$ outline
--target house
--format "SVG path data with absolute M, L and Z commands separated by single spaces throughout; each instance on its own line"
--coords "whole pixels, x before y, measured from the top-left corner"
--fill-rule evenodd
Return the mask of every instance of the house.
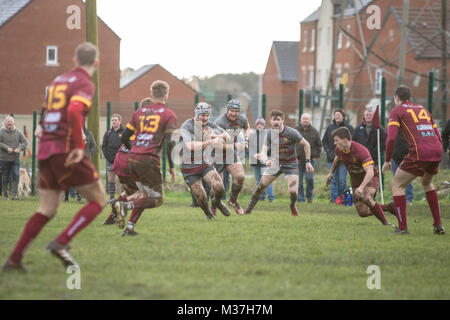
M 58 75 L 69 70 L 73 67 L 72 57 L 76 46 L 86 40 L 85 15 L 85 3 L 80 0 L 0 0 L 0 41 L 1 45 L 0 54 L 0 114 L 31 115 L 34 110 L 40 111 L 44 102 L 46 86 Z M 120 53 L 120 38 L 98 17 L 98 36 L 100 57 L 99 78 L 100 107 L 104 108 L 107 100 L 118 100 L 119 94 L 120 69 L 119 65 Z M 69 20 L 79 13 L 79 26 L 70 25 Z
M 277 109 L 282 111 L 285 115 L 285 123 L 290 126 L 294 126 L 297 124 L 298 114 L 297 70 L 298 60 L 298 41 L 274 41 L 271 48 L 269 58 L 262 79 L 262 93 L 266 95 L 266 121 L 269 118 L 271 111 Z
M 381 78 L 386 77 L 386 93 L 387 103 L 391 102 L 399 73 L 402 8 L 403 0 L 348 1 L 339 31 L 339 21 L 343 0 L 323 0 L 320 8 L 301 22 L 301 39 L 299 43 L 298 66 L 299 81 L 298 88 L 308 90 L 318 90 L 325 95 L 331 67 L 332 75 L 332 93 L 336 95 L 339 84 L 344 84 L 345 88 L 344 101 L 346 110 L 353 124 L 360 123 L 365 106 L 379 104 L 381 96 Z M 433 71 L 437 77 L 441 66 L 441 39 L 439 31 L 440 27 L 440 0 L 419 0 L 410 2 L 407 44 L 405 59 L 405 84 L 412 88 L 414 101 L 427 107 L 428 83 L 428 72 Z M 368 21 L 372 13 L 366 9 L 374 5 L 380 9 L 381 22 L 386 21 L 379 29 L 370 29 Z M 336 48 L 334 65 L 332 67 L 333 46 L 336 42 Z M 435 86 L 435 100 L 437 96 L 438 85 L 436 81 Z M 450 18 L 447 14 L 447 25 L 450 31 Z M 364 56 L 369 52 L 367 62 L 364 62 Z M 325 116 L 330 120 L 331 112 Z M 446 50 L 450 54 L 450 46 Z
M 134 110 L 134 105 L 135 101 L 140 101 L 150 96 L 150 87 L 153 82 L 157 80 L 162 80 L 168 83 L 170 88 L 169 93 L 168 107 L 176 113 L 177 117 L 177 125 L 179 126 L 187 119 L 193 117 L 194 113 L 195 97 L 197 92 L 157 63 L 143 66 L 137 70 L 129 72 L 120 79 L 120 103 L 112 105 L 111 113 L 118 113 L 122 115 L 124 122 L 129 120 Z

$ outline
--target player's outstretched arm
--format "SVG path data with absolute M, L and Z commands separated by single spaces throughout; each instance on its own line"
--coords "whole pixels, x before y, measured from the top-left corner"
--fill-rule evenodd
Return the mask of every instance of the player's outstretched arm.
M 329 173 L 327 177 L 327 181 L 326 182 L 328 186 L 330 184 L 333 177 L 333 175 L 335 171 L 340 164 L 341 161 L 339 157 L 337 156 L 335 156 L 334 160 Z
M 304 148 L 306 161 L 307 161 L 305 166 L 307 171 L 307 172 L 312 173 L 314 172 L 314 169 L 310 162 L 311 160 L 311 148 L 309 142 L 305 139 L 301 139 L 299 143 L 303 148 Z

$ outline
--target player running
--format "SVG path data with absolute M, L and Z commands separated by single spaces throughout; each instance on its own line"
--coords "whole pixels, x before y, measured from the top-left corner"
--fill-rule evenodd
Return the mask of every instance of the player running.
M 216 213 L 216 208 L 219 208 L 223 215 L 228 216 L 230 215 L 229 209 L 220 201 L 225 191 L 222 179 L 213 166 L 211 156 L 214 147 L 223 148 L 225 140 L 230 138 L 226 132 L 213 122 L 209 121 L 211 110 L 211 106 L 204 102 L 200 102 L 195 107 L 195 117 L 187 120 L 183 124 L 180 129 L 180 133 L 184 146 L 180 168 L 186 183 L 189 187 L 192 193 L 196 198 L 199 205 L 204 212 L 208 220 L 213 220 Z M 202 185 L 202 179 L 211 187 L 213 195 L 212 200 L 212 210 L 209 209 L 206 193 Z
M 123 145 L 122 145 L 116 154 L 112 169 L 117 176 L 122 187 L 123 191 L 118 198 L 113 199 L 109 202 L 112 208 L 111 212 L 103 224 L 108 225 L 116 224 L 116 220 L 117 214 L 114 206 L 116 202 L 121 201 L 129 201 L 137 199 L 141 195 L 138 188 L 130 173 L 128 163 L 129 154 L 130 150 Z M 133 214 L 133 212 L 130 217 L 130 221 L 136 224 L 137 220 L 141 215 L 137 213 Z M 137 232 L 132 232 L 126 235 L 137 235 Z
M 85 42 L 76 47 L 74 61 L 76 68 L 55 78 L 48 88 L 47 100 L 39 128 L 36 133 L 40 138 L 38 146 L 38 157 L 40 174 L 39 183 L 39 207 L 37 212 L 33 214 L 26 224 L 22 233 L 13 251 L 3 266 L 4 271 L 15 269 L 25 271 L 22 260 L 26 250 L 50 219 L 55 216 L 62 198 L 62 193 L 73 187 L 89 202 L 79 211 L 66 229 L 55 239 L 48 244 L 47 249 L 55 256 L 60 259 L 65 267 L 78 265 L 70 254 L 68 244 L 77 234 L 91 223 L 102 210 L 107 201 L 105 192 L 98 173 L 85 153 L 85 146 L 82 129 L 86 115 L 88 114 L 95 88 L 91 78 L 99 63 L 97 49 L 93 44 Z
M 234 146 L 233 150 L 227 149 L 229 152 L 224 152 L 222 157 L 217 157 L 214 166 L 218 173 L 222 174 L 223 170 L 227 170 L 232 176 L 232 184 L 230 198 L 228 203 L 238 215 L 244 214 L 243 210 L 237 201 L 238 196 L 243 186 L 245 175 L 244 169 L 237 151 L 245 149 L 245 143 L 248 142 L 249 128 L 249 124 L 247 118 L 240 114 L 240 101 L 236 99 L 232 99 L 227 104 L 227 111 L 216 119 L 214 122 L 231 136 L 231 141 L 226 143 L 231 142 Z M 245 139 L 245 142 L 237 143 L 238 137 L 242 128 Z
M 298 142 L 304 148 L 306 159 L 306 171 L 313 174 L 314 170 L 311 164 L 310 153 L 310 146 L 307 140 L 303 138 L 297 130 L 284 125 L 284 115 L 281 111 L 275 110 L 271 112 L 270 119 L 271 129 L 267 131 L 265 142 L 260 154 L 255 154 L 254 157 L 266 164 L 268 168 L 261 178 L 260 182 L 252 196 L 251 200 L 244 214 L 250 214 L 266 188 L 284 172 L 287 183 L 291 200 L 290 207 L 292 216 L 298 216 L 298 210 L 296 206 L 298 191 L 298 184 L 299 180 L 298 173 L 298 161 L 295 147 Z M 267 155 L 269 151 L 271 154 L 271 159 L 267 161 Z
M 355 207 L 360 217 L 367 217 L 373 215 L 384 225 L 394 226 L 387 222 L 382 207 L 373 200 L 377 192 L 379 177 L 378 169 L 374 166 L 374 162 L 367 148 L 352 140 L 350 130 L 345 127 L 341 127 L 331 132 L 336 146 L 334 160 L 327 178 L 327 185 L 330 185 L 335 169 L 336 171 L 342 161 L 349 173 L 354 197 Z
M 160 155 L 165 135 L 173 131 L 176 125 L 176 116 L 174 112 L 166 107 L 169 94 L 169 86 L 165 81 L 157 80 L 151 84 L 151 99 L 152 103 L 144 103 L 132 116 L 121 139 L 124 144 L 130 151 L 128 161 L 130 172 L 138 187 L 141 193 L 141 198 L 131 201 L 125 202 L 119 201 L 114 204 L 117 215 L 116 219 L 119 227 L 123 228 L 124 224 L 124 220 L 129 210 L 133 210 L 132 215 L 140 216 L 145 208 L 155 208 L 161 206 L 163 199 L 163 182 L 160 167 Z M 138 234 L 134 230 L 135 225 L 131 220 L 122 235 L 134 235 Z M 131 147 L 130 137 L 134 135 L 136 136 L 135 141 Z
M 442 159 L 442 139 L 436 125 L 433 120 L 430 113 L 422 106 L 411 102 L 411 89 L 405 86 L 401 86 L 396 89 L 394 97 L 395 108 L 390 112 L 389 117 L 386 147 L 386 156 L 382 171 L 393 168 L 390 163 L 399 129 L 401 130 L 410 147 L 410 151 L 401 163 L 391 183 L 393 195 L 393 208 L 392 213 L 396 214 L 398 221 L 398 226 L 393 233 L 398 234 L 408 234 L 406 211 L 406 203 L 405 190 L 406 186 L 418 176 L 422 177 L 422 184 L 434 221 L 433 225 L 435 234 L 446 234 L 440 218 L 440 207 L 437 193 L 432 182 L 433 178 L 438 172 L 439 164 Z

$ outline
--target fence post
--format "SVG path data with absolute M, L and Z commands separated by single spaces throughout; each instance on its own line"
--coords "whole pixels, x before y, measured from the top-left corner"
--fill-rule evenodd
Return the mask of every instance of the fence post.
M 301 117 L 303 113 L 304 101 L 304 90 L 302 89 L 300 90 L 299 91 L 299 108 L 298 121 L 298 125 L 300 125 L 300 123 Z
M 387 133 L 387 129 L 385 125 L 386 121 L 385 117 L 386 103 L 386 78 L 382 76 L 381 91 L 381 96 L 380 117 L 380 123 L 381 127 L 385 128 L 385 129 Z M 380 157 L 379 162 L 382 166 L 383 165 L 385 160 L 385 150 L 380 150 Z M 385 187 L 384 180 L 384 175 L 380 171 L 381 177 L 381 181 L 383 190 L 385 190 L 384 185 Z
M 111 128 L 111 102 L 109 101 L 107 101 L 106 124 L 106 129 L 108 132 Z M 105 187 L 108 194 L 109 191 L 108 187 L 108 183 L 109 183 L 107 166 L 105 165 Z M 107 164 L 107 160 L 105 156 L 105 163 L 106 165 Z
M 139 102 L 137 101 L 134 102 L 134 108 L 136 112 L 139 108 Z
M 344 86 L 343 84 L 339 84 L 339 107 L 340 109 L 344 109 Z
M 429 111 L 431 115 L 433 111 L 433 96 L 434 78 L 434 74 L 431 70 L 431 72 L 429 72 L 428 92 L 428 111 Z
M 197 92 L 195 95 L 195 101 L 194 102 L 196 106 L 199 102 L 199 95 Z
M 261 115 L 264 120 L 266 120 L 266 94 L 263 94 L 262 97 L 262 113 Z
M 33 111 L 33 118 L 32 145 L 32 172 L 31 187 L 31 191 L 34 196 L 36 193 L 35 186 L 36 160 L 36 138 L 35 133 L 37 126 L 37 111 Z

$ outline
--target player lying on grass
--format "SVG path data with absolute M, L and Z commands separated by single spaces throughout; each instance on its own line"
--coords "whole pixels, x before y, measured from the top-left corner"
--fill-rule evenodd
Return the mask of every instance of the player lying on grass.
M 230 138 L 227 132 L 209 120 L 211 110 L 211 106 L 204 102 L 200 102 L 194 108 L 195 117 L 185 121 L 180 129 L 180 135 L 182 140 L 183 146 L 180 169 L 184 179 L 205 215 L 208 220 L 213 220 L 216 213 L 216 207 L 220 210 L 223 215 L 228 216 L 230 215 L 229 209 L 220 201 L 224 193 L 224 187 L 223 182 L 220 176 L 212 165 L 212 154 L 214 147 L 223 148 L 225 144 L 225 140 Z M 202 179 L 211 187 L 212 203 L 212 208 L 210 211 L 206 193 L 202 185 Z
M 336 146 L 335 153 L 335 157 L 331 168 L 327 178 L 327 186 L 331 183 L 334 171 L 337 169 L 342 161 L 349 173 L 352 187 L 355 206 L 358 213 L 361 217 L 367 217 L 373 215 L 384 225 L 391 226 L 386 219 L 383 211 L 380 205 L 373 200 L 376 194 L 379 180 L 379 174 L 378 169 L 374 166 L 374 162 L 367 148 L 356 142 L 352 141 L 351 134 L 347 127 L 341 127 L 331 132 Z
M 145 209 L 155 208 L 161 206 L 163 202 L 163 183 L 160 165 L 160 156 L 163 143 L 166 135 L 174 130 L 176 125 L 176 114 L 166 106 L 169 94 L 169 85 L 163 81 L 158 80 L 153 82 L 150 89 L 151 93 L 150 102 L 141 104 L 140 108 L 133 114 L 121 139 L 124 144 L 130 151 L 128 162 L 130 172 L 133 179 L 138 187 L 141 194 L 141 198 L 131 201 L 119 201 L 114 204 L 117 214 L 116 218 L 118 226 L 123 228 L 124 224 L 124 220 L 129 210 L 133 210 L 134 214 L 139 217 Z M 137 235 L 132 228 L 124 230 L 124 235 Z M 132 145 L 130 139 L 133 135 L 136 137 Z
M 284 115 L 281 111 L 275 110 L 271 112 L 270 119 L 271 129 L 267 132 L 264 144 L 260 154 L 255 154 L 254 157 L 267 165 L 268 169 L 264 173 L 257 187 L 245 212 L 247 214 L 251 213 L 256 204 L 267 187 L 271 184 L 284 172 L 287 183 L 291 199 L 290 208 L 292 216 L 298 216 L 298 211 L 296 204 L 298 193 L 298 184 L 299 180 L 298 171 L 298 161 L 296 153 L 296 144 L 298 143 L 305 149 L 306 163 L 306 170 L 310 173 L 314 172 L 311 162 L 310 153 L 310 146 L 307 140 L 303 138 L 297 130 L 284 125 Z M 267 160 L 267 153 L 271 153 L 271 159 Z
M 392 168 L 390 160 L 392 156 L 395 143 L 399 130 L 401 130 L 410 147 L 410 151 L 401 163 L 392 180 L 393 204 L 393 211 L 396 215 L 398 220 L 398 226 L 393 233 L 400 234 L 408 234 L 406 212 L 406 206 L 405 187 L 418 176 L 422 177 L 422 184 L 434 221 L 433 228 L 435 234 L 444 234 L 445 230 L 440 219 L 440 209 L 438 196 L 432 181 L 435 175 L 438 173 L 440 161 L 442 160 L 442 140 L 438 129 L 429 112 L 422 106 L 411 102 L 412 95 L 411 89 L 405 86 L 401 86 L 396 89 L 394 100 L 396 107 L 390 112 L 389 117 L 387 138 L 386 145 L 386 156 L 382 171 Z
M 226 104 L 227 111 L 216 119 L 214 123 L 228 132 L 231 137 L 232 152 L 224 152 L 222 156 L 216 158 L 214 166 L 218 173 L 223 177 L 223 171 L 227 170 L 232 177 L 232 183 L 230 197 L 228 203 L 238 215 L 244 214 L 243 210 L 237 201 L 238 196 L 244 184 L 245 174 L 243 166 L 240 158 L 238 154 L 238 150 L 245 150 L 245 142 L 238 143 L 238 137 L 242 129 L 243 130 L 244 138 L 248 143 L 249 125 L 247 118 L 240 114 L 240 101 L 236 99 L 232 99 Z
M 48 92 L 46 106 L 37 135 L 41 137 L 38 146 L 39 176 L 39 207 L 37 212 L 33 214 L 26 224 L 22 233 L 13 251 L 3 266 L 4 271 L 15 269 L 25 270 L 22 264 L 22 259 L 26 250 L 44 227 L 56 214 L 62 198 L 62 193 L 73 186 L 88 202 L 76 215 L 68 227 L 55 239 L 48 244 L 47 249 L 55 256 L 60 259 L 65 267 L 77 264 L 69 252 L 68 243 L 82 230 L 94 220 L 106 204 L 106 195 L 98 173 L 85 153 L 85 144 L 82 138 L 83 134 L 82 129 L 85 118 L 89 111 L 95 88 L 91 78 L 99 62 L 96 46 L 86 42 L 77 46 L 74 59 L 75 68 L 55 78 L 48 88 Z

